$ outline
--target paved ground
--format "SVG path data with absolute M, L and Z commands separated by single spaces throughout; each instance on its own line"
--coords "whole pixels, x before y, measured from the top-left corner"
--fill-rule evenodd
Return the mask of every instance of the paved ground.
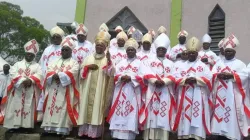
M 1 126 L 0 127 L 0 140 L 88 140 L 88 138 L 86 137 L 82 138 L 78 138 L 74 137 L 77 136 L 77 128 L 74 128 L 70 135 L 70 136 L 63 138 L 57 135 L 43 136 L 40 135 L 41 132 L 43 132 L 42 129 L 38 128 L 40 127 L 38 125 L 35 129 L 35 132 L 32 134 L 16 133 L 12 133 L 6 132 L 7 130 Z M 104 140 L 112 140 L 110 136 L 110 131 L 108 129 L 108 124 L 105 128 L 105 131 Z M 170 135 L 170 139 L 168 140 L 176 140 L 176 135 L 171 133 Z M 137 140 L 142 140 L 142 136 L 141 134 L 137 136 Z M 215 140 L 215 138 L 208 137 L 207 140 Z M 247 138 L 243 140 L 250 140 L 250 138 Z

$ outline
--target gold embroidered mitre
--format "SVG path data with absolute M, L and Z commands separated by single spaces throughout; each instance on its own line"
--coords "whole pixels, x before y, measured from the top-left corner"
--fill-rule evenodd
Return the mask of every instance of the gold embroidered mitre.
M 107 47 L 108 46 L 110 41 L 109 36 L 109 34 L 107 32 L 101 31 L 96 35 L 95 40 L 95 44 L 103 44 Z
M 200 46 L 200 41 L 195 37 L 190 38 L 187 42 L 187 50 L 190 51 L 197 51 L 197 53 L 200 49 L 201 45 Z

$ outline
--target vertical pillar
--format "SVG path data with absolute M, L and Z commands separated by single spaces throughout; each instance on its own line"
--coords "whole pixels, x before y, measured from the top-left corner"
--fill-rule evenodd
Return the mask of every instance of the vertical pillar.
M 86 10 L 87 0 L 77 0 L 75 14 L 75 21 L 79 23 L 84 23 Z
M 181 29 L 182 19 L 182 0 L 171 0 L 171 18 L 170 31 L 170 35 L 171 45 L 172 47 L 178 43 L 177 35 Z

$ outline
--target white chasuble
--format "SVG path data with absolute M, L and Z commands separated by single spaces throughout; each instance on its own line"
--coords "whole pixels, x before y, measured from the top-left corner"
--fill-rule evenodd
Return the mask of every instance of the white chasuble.
M 39 62 L 39 63 L 42 68 L 43 76 L 46 76 L 47 70 L 48 65 L 54 61 L 56 61 L 54 60 L 61 57 L 61 46 L 59 45 L 51 45 L 47 47 L 44 51 Z
M 198 139 L 205 139 L 207 135 L 211 134 L 210 129 L 210 108 L 211 102 L 209 99 L 212 88 L 211 84 L 212 74 L 209 69 L 204 63 L 197 59 L 196 61 L 192 62 L 187 61 L 184 66 L 179 68 L 174 74 L 176 79 L 176 86 L 179 87 L 177 91 L 178 96 L 177 101 L 177 110 L 176 115 L 175 122 L 173 126 L 173 131 L 178 130 L 178 138 L 185 139 L 193 138 Z M 189 85 L 190 84 L 185 84 L 185 80 L 190 77 L 196 78 L 197 83 Z
M 110 124 L 110 129 L 112 132 L 112 136 L 113 138 L 124 139 L 135 139 L 136 134 L 138 134 L 138 112 L 140 107 L 141 101 L 141 89 L 140 85 L 144 85 L 143 84 L 142 78 L 140 74 L 143 69 L 141 67 L 141 62 L 139 59 L 133 58 L 135 59 L 124 59 L 116 66 L 115 73 L 115 87 L 112 104 L 111 109 L 107 118 L 107 120 Z M 121 81 L 121 77 L 126 75 L 131 77 L 131 81 L 127 83 Z
M 117 49 L 118 45 L 117 43 L 117 40 L 118 39 L 114 38 L 112 40 L 111 38 L 109 51 L 115 51 L 113 50 Z
M 78 109 L 79 94 L 76 88 L 76 80 L 78 75 L 79 67 L 79 63 L 72 58 L 65 59 L 59 58 L 53 62 L 49 65 L 47 74 L 45 79 L 44 86 L 45 100 L 43 106 L 44 118 L 41 127 L 45 129 L 45 131 L 50 131 L 65 135 L 69 134 L 70 131 L 73 125 L 76 126 L 77 124 L 76 120 L 78 119 L 78 112 L 77 107 Z M 57 84 L 52 78 L 54 74 L 58 74 L 60 81 L 61 82 Z
M 47 77 L 46 76 L 48 65 L 57 59 L 61 57 L 61 46 L 59 45 L 51 45 L 47 47 L 44 51 L 40 59 L 39 63 L 42 69 L 42 74 L 43 78 Z M 40 112 L 42 112 L 43 108 L 43 105 L 45 97 L 43 96 L 44 94 L 43 92 L 40 97 L 39 102 L 37 109 Z M 42 116 L 38 116 L 39 121 L 42 121 Z M 44 83 L 44 78 L 41 82 Z
M 73 51 L 72 56 L 73 59 L 77 61 L 79 65 L 81 65 L 86 57 L 90 55 L 94 52 L 94 48 L 91 42 L 90 42 L 86 40 L 87 41 L 85 41 L 82 43 L 78 42 L 77 40 L 76 44 L 75 42 L 76 46 Z
M 79 126 L 80 124 L 78 136 L 86 135 L 93 138 L 96 138 L 101 136 L 102 132 L 101 128 L 104 120 L 104 113 L 106 105 L 108 102 L 106 99 L 109 95 L 106 94 L 107 87 L 108 77 L 106 73 L 110 66 L 112 68 L 112 64 L 108 62 L 105 56 L 105 54 L 101 55 L 96 54 L 92 54 L 85 59 L 81 67 L 81 71 L 80 74 L 81 78 L 80 85 L 80 108 L 78 124 Z M 96 64 L 99 68 L 96 70 L 89 70 L 87 66 L 92 64 Z
M 109 51 L 111 56 L 111 60 L 114 66 L 118 64 L 121 60 L 128 58 L 127 57 L 126 51 L 124 47 L 118 47 L 115 49 L 110 49 Z
M 151 58 L 155 58 L 155 55 L 157 54 L 152 53 L 151 50 L 147 51 L 143 50 L 143 47 L 142 50 L 136 54 L 137 58 L 141 61 L 145 61 Z
M 41 68 L 38 63 L 34 62 L 35 61 L 28 63 L 25 59 L 19 62 L 18 62 L 13 66 L 12 66 L 10 70 L 11 82 L 7 90 L 7 95 L 6 93 L 2 100 L 1 106 L 5 106 L 5 114 L 3 126 L 10 129 L 13 128 L 17 128 L 21 127 L 26 128 L 34 128 L 34 124 L 37 120 L 37 113 L 36 108 L 41 91 L 42 87 L 40 83 L 41 82 L 42 74 Z M 24 80 L 29 79 L 33 82 L 32 83 L 31 87 L 27 88 L 24 88 L 23 84 L 22 84 Z
M 155 59 L 151 59 L 142 63 L 147 67 L 143 70 L 144 75 L 144 79 L 148 81 L 148 88 L 146 92 L 146 96 L 143 92 L 142 97 L 143 104 L 140 111 L 139 122 L 144 125 L 145 123 L 144 140 L 151 139 L 168 139 L 168 132 L 172 130 L 171 129 L 174 113 L 175 99 L 174 95 L 173 90 L 174 77 L 171 75 L 173 67 L 173 62 L 167 59 L 162 60 L 162 61 L 156 57 L 153 58 Z M 154 84 L 156 80 L 160 80 L 164 81 L 165 85 L 164 87 L 158 88 Z M 147 74 L 145 69 L 150 69 L 151 72 L 147 72 Z M 154 135 L 150 134 L 153 133 L 150 131 L 154 131 Z M 156 134 L 159 133 L 158 135 Z
M 184 45 L 178 44 L 172 48 L 171 49 L 169 56 L 170 60 L 174 61 L 174 62 L 178 60 L 180 60 L 176 58 L 178 54 L 182 53 L 185 49 L 186 51 L 185 43 Z
M 241 140 L 244 137 L 248 136 L 249 121 L 250 115 L 250 111 L 249 109 L 250 105 L 249 103 L 250 99 L 248 94 L 248 73 L 246 69 L 246 65 L 240 60 L 233 58 L 235 59 L 229 60 L 224 59 L 218 62 L 214 66 L 212 71 L 213 73 L 213 85 L 214 113 L 212 117 L 211 130 L 214 135 L 221 135 L 231 139 Z M 224 80 L 217 79 L 217 75 L 222 72 L 230 73 L 234 75 L 234 79 Z
M 212 70 L 213 67 L 217 61 L 219 61 L 220 58 L 212 51 L 210 49 L 208 50 L 201 50 L 199 53 L 198 58 L 201 59 L 207 58 L 208 59 L 208 63 L 205 64 L 210 68 L 208 69 Z

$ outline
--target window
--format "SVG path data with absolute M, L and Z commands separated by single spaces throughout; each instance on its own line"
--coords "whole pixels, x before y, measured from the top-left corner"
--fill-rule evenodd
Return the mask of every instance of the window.
M 219 50 L 218 45 L 219 41 L 225 37 L 225 14 L 224 12 L 218 4 L 217 4 L 210 14 L 208 18 L 208 23 L 209 27 L 208 28 L 208 32 L 212 39 L 212 40 L 211 44 L 210 49 L 218 55 L 219 54 Z

